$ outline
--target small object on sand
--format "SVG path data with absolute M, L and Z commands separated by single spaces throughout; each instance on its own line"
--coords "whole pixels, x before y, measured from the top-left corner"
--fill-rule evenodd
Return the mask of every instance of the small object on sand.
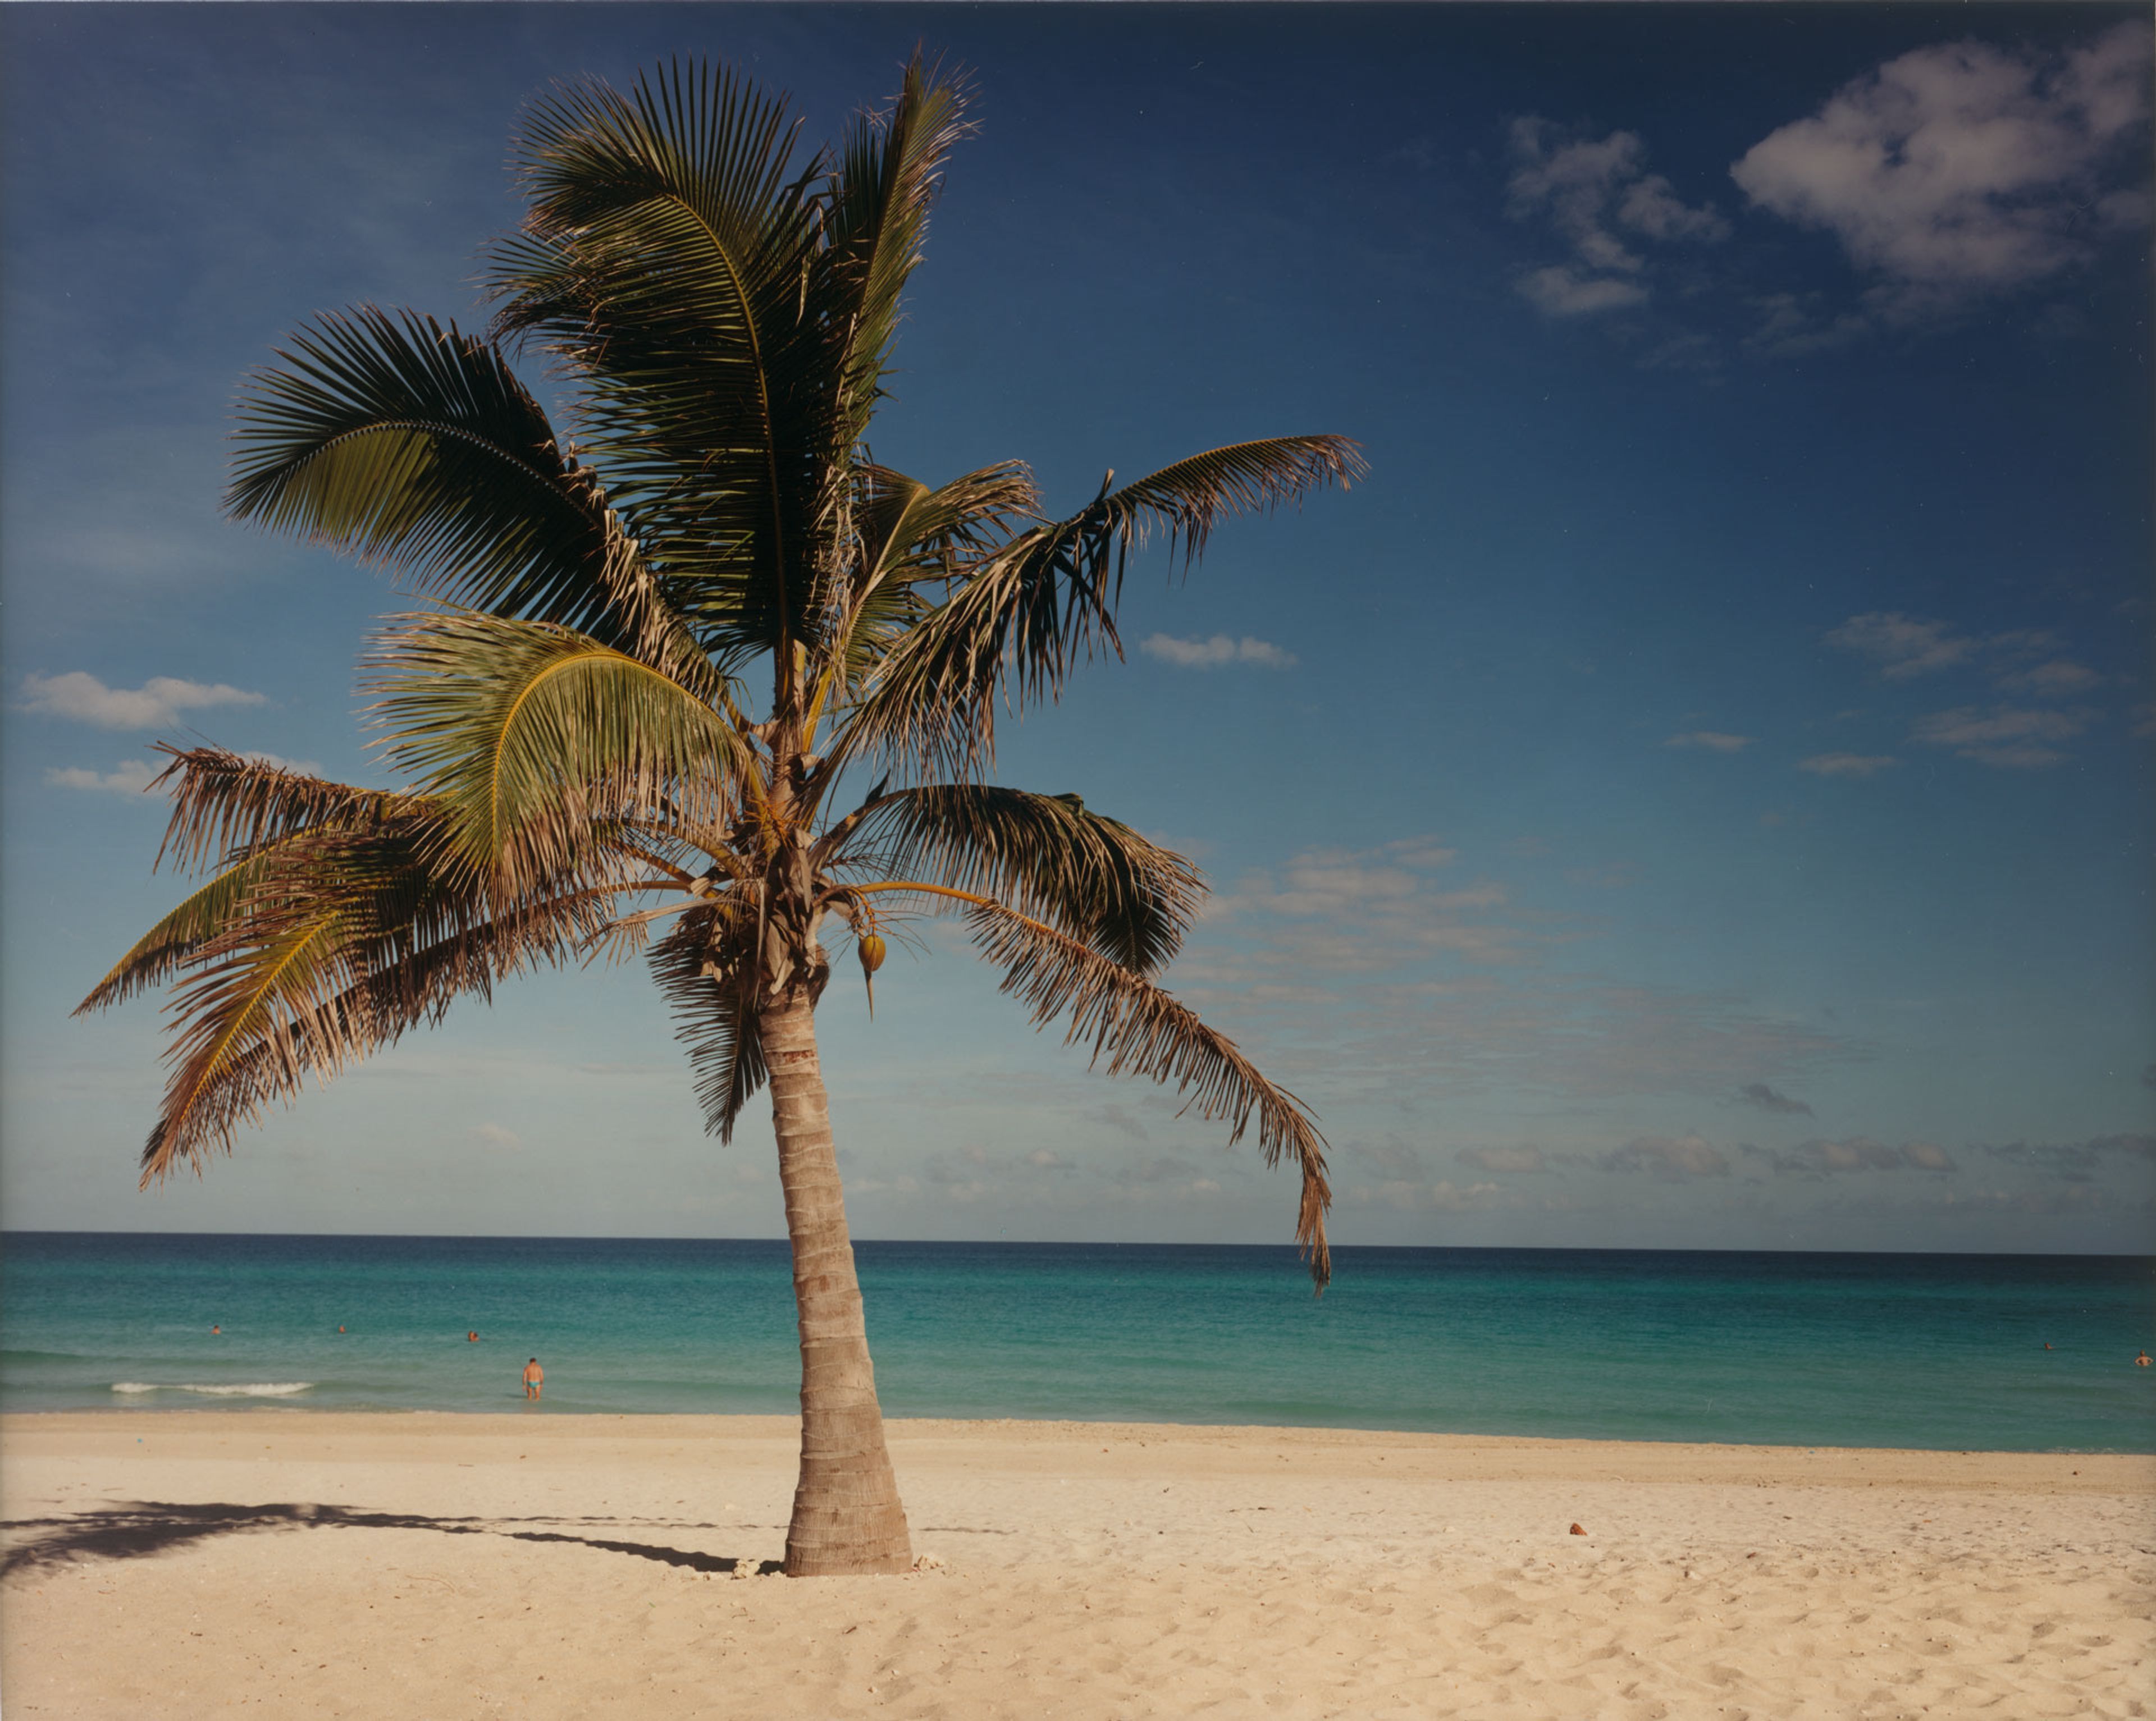
M 932 1555 L 924 1553 L 916 1558 L 913 1569 L 917 1571 L 943 1570 L 945 1563 L 939 1558 Z
M 1587 1533 L 1579 1523 L 1574 1522 L 1570 1525 L 1568 1534 L 1584 1536 Z

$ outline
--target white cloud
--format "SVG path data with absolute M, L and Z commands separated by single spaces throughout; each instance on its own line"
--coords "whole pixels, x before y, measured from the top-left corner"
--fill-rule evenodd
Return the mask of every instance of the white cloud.
M 1774 131 L 1731 167 L 1732 177 L 1755 204 L 1794 222 L 1832 232 L 1853 262 L 1883 283 L 1882 310 L 1903 316 L 1981 292 L 2010 289 L 2048 277 L 2089 255 L 2101 234 L 2146 218 L 2140 194 L 2112 184 L 2107 172 L 2115 156 L 2138 168 L 2125 145 L 2146 115 L 2149 28 L 2131 21 L 2064 56 L 1966 41 L 1914 49 L 1846 84 L 1815 115 Z
M 2102 684 L 2105 679 L 2101 674 L 2084 665 L 2063 658 L 2056 658 L 2020 670 L 2001 672 L 1996 678 L 1999 686 L 2008 690 L 2042 698 L 2058 698 L 2082 693 Z
M 110 774 L 79 767 L 48 768 L 45 776 L 48 784 L 73 789 L 133 794 L 144 791 L 159 773 L 157 768 L 141 760 L 121 761 Z
M 1897 761 L 1891 755 L 1866 755 L 1847 752 L 1837 752 L 1814 755 L 1799 761 L 1798 769 L 1821 776 L 1866 777 L 1893 766 Z
M 1912 731 L 1912 740 L 1928 745 L 1951 747 L 1962 755 L 2001 768 L 2036 769 L 2060 763 L 2066 756 L 2055 745 L 2073 739 L 2088 727 L 2088 714 L 1998 706 L 1987 714 L 1974 707 L 1962 707 L 1934 714 L 1919 720 Z
M 1158 633 L 1143 640 L 1141 648 L 1149 655 L 1183 668 L 1210 668 L 1232 663 L 1245 663 L 1281 668 L 1293 667 L 1299 660 L 1291 653 L 1266 642 L 1246 636 L 1239 640 L 1222 633 L 1202 639 L 1181 639 Z
M 266 696 L 223 684 L 204 684 L 166 677 L 152 678 L 138 689 L 111 689 L 85 672 L 71 672 L 56 676 L 26 675 L 23 687 L 25 709 L 58 715 L 110 730 L 151 728 L 173 722 L 182 711 L 224 704 L 262 705 Z
M 1457 1155 L 1460 1160 L 1491 1172 L 1537 1173 L 1546 1169 L 1547 1161 L 1542 1150 L 1532 1145 L 1510 1147 L 1464 1150 Z
M 1601 139 L 1563 141 L 1551 124 L 1533 115 L 1514 120 L 1509 137 L 1515 169 L 1508 182 L 1512 216 L 1519 220 L 1542 214 L 1573 250 L 1571 262 L 1530 271 L 1517 282 L 1517 290 L 1550 316 L 1578 316 L 1638 305 L 1647 300 L 1648 260 L 1639 243 L 1714 242 L 1727 235 L 1727 223 L 1710 206 L 1686 205 L 1666 177 L 1645 172 L 1645 146 L 1637 134 L 1620 131 Z
M 1824 636 L 1827 643 L 1876 661 L 1886 679 L 1907 679 L 1964 662 L 1977 651 L 1979 641 L 1953 633 L 1944 623 L 1913 618 L 1897 612 L 1870 612 L 1855 616 Z
M 1635 1140 L 1607 1155 L 1602 1162 L 1606 1170 L 1623 1171 L 1646 1170 L 1663 1179 L 1677 1180 L 1687 1177 L 1722 1176 L 1729 1170 L 1729 1161 L 1723 1153 L 1695 1133 L 1681 1137 L 1647 1136 Z
M 1664 745 L 1671 748 L 1700 749 L 1724 753 L 1736 753 L 1751 745 L 1754 738 L 1733 734 L 1706 730 L 1697 730 L 1671 736 Z
M 1867 1137 L 1854 1136 L 1838 1140 L 1815 1140 L 1805 1141 L 1794 1148 L 1766 1155 L 1774 1171 L 1780 1175 L 1817 1178 L 1876 1170 L 1898 1170 L 1910 1168 L 1933 1172 L 1951 1172 L 1958 1168 L 1951 1155 L 1936 1144 L 1916 1140 L 1897 1149 Z
M 1517 282 L 1517 289 L 1546 315 L 1562 317 L 1587 315 L 1645 303 L 1649 295 L 1646 289 L 1634 282 L 1608 277 L 1593 278 L 1572 267 L 1559 264 L 1530 272 Z
M 1234 974 L 1244 981 L 1290 971 L 1300 983 L 1316 974 L 1375 971 L 1446 954 L 1477 964 L 1521 960 L 1524 930 L 1486 917 L 1507 904 L 1507 888 L 1491 879 L 1440 890 L 1426 874 L 1453 860 L 1455 852 L 1428 838 L 1406 838 L 1368 851 L 1314 850 L 1295 858 L 1278 875 L 1253 874 L 1209 904 L 1208 923 L 1219 925 L 1242 917 L 1243 928 L 1262 941 L 1264 950 Z
M 520 1145 L 521 1139 L 516 1133 L 495 1122 L 488 1121 L 471 1127 L 468 1133 L 471 1139 L 495 1146 L 511 1148 Z

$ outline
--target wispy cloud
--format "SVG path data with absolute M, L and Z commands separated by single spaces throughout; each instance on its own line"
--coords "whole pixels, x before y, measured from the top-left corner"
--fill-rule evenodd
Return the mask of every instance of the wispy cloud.
M 135 794 L 146 790 L 158 774 L 157 769 L 142 760 L 121 761 L 112 771 L 101 773 L 95 770 L 79 767 L 48 767 L 44 775 L 48 783 L 56 786 L 86 791 Z
M 1815 114 L 1773 131 L 1731 167 L 1732 179 L 1758 207 L 1835 236 L 1852 263 L 1872 278 L 1874 307 L 1895 320 L 2045 279 L 2089 257 L 2104 237 L 2143 223 L 2148 212 L 2128 144 L 2148 113 L 2148 27 L 2132 21 L 2064 55 L 1963 40 L 1906 53 L 1844 85 Z
M 1744 1103 L 1774 1115 L 1813 1115 L 1813 1110 L 1808 1103 L 1781 1094 L 1767 1083 L 1756 1082 L 1746 1084 L 1739 1089 L 1738 1097 Z
M 498 1147 L 512 1148 L 521 1145 L 521 1137 L 514 1131 L 495 1122 L 487 1121 L 470 1127 L 468 1135 L 475 1140 Z
M 1453 850 L 1430 838 L 1417 837 L 1361 851 L 1317 850 L 1305 852 L 1277 873 L 1254 873 L 1209 904 L 1207 919 L 1213 925 L 1235 925 L 1264 946 L 1240 976 L 1252 981 L 1290 967 L 1298 974 L 1372 972 L 1447 955 L 1481 965 L 1521 960 L 1525 931 L 1491 915 L 1509 900 L 1505 885 L 1486 879 L 1444 889 L 1432 875 L 1455 858 Z
M 1690 1178 L 1727 1176 L 1731 1165 L 1726 1155 L 1695 1133 L 1679 1137 L 1647 1136 L 1635 1139 L 1604 1156 L 1603 1168 L 1614 1171 L 1643 1171 L 1664 1180 L 1678 1181 Z
M 1686 204 L 1666 177 L 1645 172 L 1645 145 L 1635 132 L 1614 131 L 1600 139 L 1568 140 L 1549 120 L 1527 115 L 1512 122 L 1509 142 L 1515 168 L 1508 182 L 1510 212 L 1516 220 L 1543 216 L 1572 250 L 1569 260 L 1525 273 L 1517 283 L 1517 289 L 1547 315 L 1573 318 L 1639 305 L 1649 298 L 1647 243 L 1712 243 L 1727 236 L 1728 224 L 1712 206 Z
M 2091 720 L 2088 713 L 1995 706 L 1987 713 L 1974 707 L 1961 707 L 1933 714 L 1917 721 L 1911 737 L 1922 744 L 1951 748 L 1962 756 L 2003 769 L 2040 769 L 2061 763 L 2066 756 L 2056 745 L 2082 734 Z
M 1738 752 L 1751 745 L 1755 738 L 1734 734 L 1707 730 L 1696 730 L 1671 736 L 1663 745 L 1671 748 L 1703 750 L 1727 754 Z
M 138 689 L 113 689 L 85 672 L 70 672 L 56 676 L 26 675 L 23 684 L 23 709 L 56 715 L 111 730 L 152 728 L 173 722 L 182 711 L 223 705 L 259 706 L 266 703 L 265 696 L 221 684 L 207 684 L 167 677 L 152 678 Z
M 1860 613 L 1825 635 L 1826 643 L 1872 660 L 1886 679 L 1900 680 L 1930 674 L 1970 660 L 1979 648 L 1977 638 L 1956 633 L 1944 623 L 1888 612 Z
M 1835 752 L 1810 756 L 1798 762 L 1798 769 L 1820 776 L 1866 777 L 1893 766 L 1897 762 L 1893 756 L 1862 755 L 1849 752 Z
M 2087 666 L 2063 658 L 2054 658 L 2025 668 L 2001 670 L 1994 678 L 1999 686 L 2006 691 L 2043 698 L 2066 698 L 2086 692 L 2102 684 L 2107 678 Z
M 1206 638 L 1183 639 L 1157 633 L 1142 641 L 1141 649 L 1149 655 L 1183 668 L 1212 668 L 1231 664 L 1252 664 L 1265 668 L 1285 668 L 1295 666 L 1298 660 L 1292 653 L 1269 643 L 1246 635 L 1240 639 L 1222 633 Z
M 1840 1140 L 1810 1140 L 1790 1149 L 1769 1151 L 1748 1150 L 1763 1156 L 1777 1176 L 1820 1178 L 1854 1173 L 1911 1169 L 1942 1173 L 1955 1170 L 1957 1163 L 1941 1146 L 1920 1140 L 1896 1148 L 1861 1135 Z

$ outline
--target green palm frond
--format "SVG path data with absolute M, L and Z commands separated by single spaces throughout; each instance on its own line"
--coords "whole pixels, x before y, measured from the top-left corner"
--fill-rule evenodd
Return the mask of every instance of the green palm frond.
M 596 83 L 577 86 L 536 104 L 522 124 L 518 166 L 531 204 L 521 235 L 494 249 L 489 276 L 501 334 L 539 338 L 588 385 L 582 423 L 622 510 L 705 646 L 726 661 L 801 638 L 814 571 L 827 563 L 834 523 L 826 519 L 829 464 L 844 456 L 847 441 L 836 388 L 846 330 L 807 313 L 804 298 L 820 238 L 813 187 L 821 166 L 789 178 L 793 130 L 783 103 L 725 69 L 680 61 L 624 95 Z
M 928 218 L 949 151 L 971 128 L 964 120 L 965 93 L 957 79 L 947 81 L 916 54 L 906 69 L 901 93 L 888 110 L 856 115 L 823 192 L 826 243 L 818 271 L 826 283 L 819 310 L 849 330 L 840 384 L 845 404 L 839 432 L 850 443 L 865 438 L 896 333 L 902 290 L 921 257 Z
M 320 831 L 301 833 L 262 858 L 269 863 L 217 935 L 188 955 L 189 976 L 171 1002 L 176 1028 L 166 1100 L 141 1159 L 146 1184 L 185 1160 L 199 1167 L 213 1145 L 229 1149 L 232 1133 L 274 1099 L 294 1098 L 309 1077 L 324 1080 L 418 1025 L 436 1022 L 459 994 L 488 995 L 494 980 L 536 964 L 564 960 L 603 918 L 606 890 L 572 889 L 502 905 L 485 890 L 439 865 L 444 837 L 439 816 L 424 812 L 382 822 L 368 832 Z
M 686 1046 L 707 1130 L 728 1142 L 742 1110 L 767 1079 L 757 1027 L 758 965 L 757 959 L 755 912 L 742 899 L 725 896 L 686 912 L 665 936 L 651 944 L 648 958 L 655 982 L 670 1003 L 678 1037 Z
M 432 596 L 496 614 L 552 621 L 615 643 L 660 650 L 682 629 L 593 474 L 563 449 L 544 412 L 491 345 L 428 319 L 367 307 L 322 317 L 295 336 L 280 368 L 257 372 L 242 394 L 236 473 L 225 501 L 231 514 L 402 571 Z
M 886 874 L 985 894 L 1057 926 L 1104 957 L 1142 975 L 1156 974 L 1173 959 L 1206 892 L 1201 877 L 1188 862 L 1121 823 L 1086 809 L 1077 796 L 1041 796 L 1009 787 L 958 784 L 898 791 L 878 799 L 848 831 L 830 865 L 845 866 L 852 857 Z
M 1037 519 L 1040 498 L 1031 472 L 1020 462 L 1004 462 L 932 488 L 904 474 L 864 461 L 855 468 L 854 528 L 859 548 L 848 580 L 840 586 L 835 612 L 824 627 L 824 703 L 848 699 L 861 687 L 906 631 L 932 613 L 937 604 L 918 587 L 955 581 L 1009 539 L 1014 525 Z
M 369 662 L 369 686 L 379 696 L 370 713 L 388 759 L 441 807 L 459 864 L 519 891 L 588 865 L 615 821 L 671 829 L 723 826 L 747 756 L 740 733 L 680 684 L 642 661 L 566 628 L 455 612 L 408 617 L 379 639 Z
M 1257 1119 L 1260 1150 L 1268 1166 L 1289 1158 L 1301 1175 L 1296 1239 L 1321 1292 L 1331 1274 L 1325 1216 L 1331 1201 L 1323 1139 L 1297 1099 L 1270 1083 L 1235 1047 L 1173 996 L 1075 939 L 996 904 L 973 904 L 965 910 L 978 949 L 1006 974 L 1000 990 L 1028 1005 L 1038 1026 L 1068 1015 L 1067 1044 L 1091 1041 L 1092 1063 L 1110 1074 L 1150 1078 L 1190 1096 L 1186 1106 L 1204 1118 L 1229 1120 L 1231 1145 Z
M 1114 620 L 1127 556 L 1154 530 L 1165 530 L 1188 561 L 1199 555 L 1217 520 L 1229 514 L 1270 509 L 1332 482 L 1346 484 L 1363 469 L 1353 444 L 1342 438 L 1317 435 L 1246 443 L 1190 458 L 1117 490 L 1108 487 L 1079 515 L 1024 532 L 970 569 L 941 606 L 891 646 L 847 725 L 847 749 L 911 762 L 925 773 L 970 777 L 993 759 L 997 704 L 1004 699 L 1014 711 L 1057 697 L 1070 668 L 1099 649 L 1122 653 Z

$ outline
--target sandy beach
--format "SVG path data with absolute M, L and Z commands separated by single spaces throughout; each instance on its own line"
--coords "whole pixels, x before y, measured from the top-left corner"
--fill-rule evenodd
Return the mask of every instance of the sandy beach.
M 793 1470 L 793 1426 L 786 1418 L 264 1411 L 42 1414 L 0 1418 L 5 1578 L 0 1590 L 0 1694 L 11 1717 L 354 1716 L 1453 1716 L 1481 1718 L 2144 1716 L 2156 1705 L 2156 1457 L 1628 1444 L 1325 1431 L 1017 1422 L 896 1421 L 891 1438 L 925 1570 L 901 1579 L 790 1580 L 758 1570 L 780 1555 Z

